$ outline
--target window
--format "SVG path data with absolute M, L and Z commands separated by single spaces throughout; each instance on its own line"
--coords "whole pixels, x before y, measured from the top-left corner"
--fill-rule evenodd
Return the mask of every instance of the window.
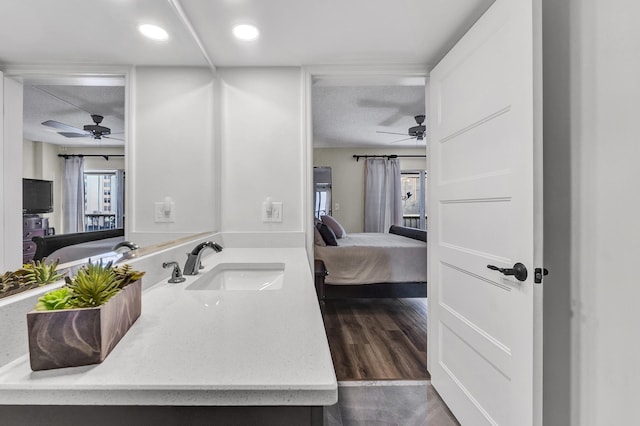
M 84 179 L 85 220 L 85 231 L 94 231 L 115 228 L 116 223 L 115 212 L 115 206 L 116 200 L 111 195 L 111 188 L 115 186 L 116 173 L 111 171 L 106 171 L 102 172 L 84 172 Z
M 314 214 L 316 218 L 320 219 L 321 216 L 326 215 L 332 215 L 332 172 L 330 167 L 319 167 L 315 166 L 313 170 L 314 188 Z
M 315 217 L 319 219 L 323 215 L 331 215 L 331 184 L 321 183 L 317 183 L 315 190 Z
M 401 175 L 402 205 L 403 203 L 403 226 L 421 229 L 426 229 L 426 171 L 403 171 Z

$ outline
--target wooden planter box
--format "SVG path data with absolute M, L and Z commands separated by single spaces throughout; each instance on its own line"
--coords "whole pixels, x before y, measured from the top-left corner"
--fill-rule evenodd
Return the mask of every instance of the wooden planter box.
M 3 292 L 0 293 L 0 299 L 7 297 L 27 291 L 36 288 L 40 287 L 39 286 L 38 284 L 32 284 L 28 285 L 21 285 L 20 287 Z
M 106 303 L 100 307 L 49 311 L 32 311 L 27 314 L 27 319 L 31 368 L 35 371 L 99 363 L 103 361 L 141 314 L 141 279 L 130 284 L 119 292 Z

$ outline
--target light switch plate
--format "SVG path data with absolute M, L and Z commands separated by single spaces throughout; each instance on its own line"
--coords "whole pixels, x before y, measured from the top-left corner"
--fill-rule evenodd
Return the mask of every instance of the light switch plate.
M 281 202 L 273 202 L 272 205 L 272 222 L 282 222 L 283 208 L 283 203 Z
M 271 212 L 270 216 L 267 207 L 263 202 L 263 211 L 262 218 L 263 222 L 267 223 L 271 223 L 282 222 L 283 208 L 283 202 L 271 202 Z
M 169 212 L 165 212 L 164 208 L 165 204 L 164 202 L 155 202 L 155 223 L 170 223 L 175 222 L 175 203 L 171 202 L 170 204 L 170 208 Z

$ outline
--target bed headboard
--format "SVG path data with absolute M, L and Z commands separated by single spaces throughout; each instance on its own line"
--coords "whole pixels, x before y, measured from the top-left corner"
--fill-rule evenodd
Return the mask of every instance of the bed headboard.
M 419 229 L 400 226 L 396 225 L 392 225 L 389 230 L 389 233 L 399 235 L 416 240 L 427 242 L 427 234 L 426 230 Z
M 34 237 L 32 240 L 37 244 L 36 252 L 34 256 L 34 260 L 40 260 L 43 258 L 48 256 L 55 251 L 61 248 L 81 243 L 116 237 L 124 236 L 124 228 L 68 234 L 55 235 L 40 237 Z

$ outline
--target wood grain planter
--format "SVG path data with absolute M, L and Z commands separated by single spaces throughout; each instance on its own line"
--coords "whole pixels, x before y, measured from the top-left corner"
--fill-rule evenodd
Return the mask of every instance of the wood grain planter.
M 7 297 L 27 291 L 36 288 L 40 287 L 39 286 L 38 284 L 29 284 L 27 285 L 21 285 L 17 288 L 15 288 L 1 292 L 0 293 L 0 299 Z
M 27 314 L 30 359 L 31 367 L 34 371 L 101 363 L 107 356 L 141 314 L 141 279 L 130 284 L 114 296 L 106 303 L 98 307 L 47 311 L 32 311 Z

